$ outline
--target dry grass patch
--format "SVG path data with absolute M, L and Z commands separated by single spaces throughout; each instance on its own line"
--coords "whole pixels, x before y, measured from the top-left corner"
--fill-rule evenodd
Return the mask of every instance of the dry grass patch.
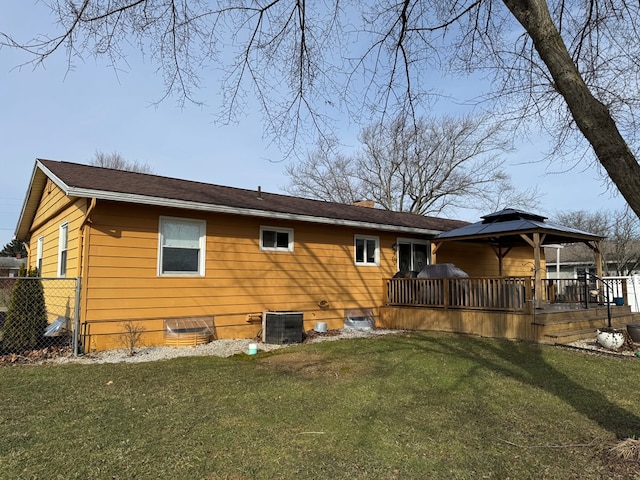
M 633 438 L 628 438 L 618 443 L 613 447 L 611 448 L 611 452 L 616 459 L 632 462 L 640 462 L 640 440 Z
M 291 375 L 303 378 L 315 379 L 324 377 L 337 378 L 365 374 L 370 368 L 362 362 L 357 360 L 353 357 L 344 360 L 335 358 L 325 353 L 302 351 L 294 352 L 278 352 L 272 355 L 259 359 L 257 363 L 261 367 L 280 374 Z
M 602 453 L 602 462 L 608 467 L 610 478 L 623 479 L 640 479 L 640 440 L 634 437 L 630 437 L 616 443 L 611 447 L 604 447 Z

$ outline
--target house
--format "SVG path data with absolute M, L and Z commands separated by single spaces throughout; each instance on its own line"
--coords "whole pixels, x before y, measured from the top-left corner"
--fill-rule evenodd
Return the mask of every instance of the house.
M 385 281 L 399 270 L 419 270 L 428 263 L 454 263 L 471 275 L 531 275 L 532 249 L 527 245 L 515 246 L 498 266 L 491 245 L 448 241 L 435 249 L 431 241 L 436 235 L 467 225 L 461 221 L 387 211 L 366 206 L 325 202 L 238 188 L 50 160 L 37 159 L 17 226 L 16 237 L 29 245 L 29 265 L 39 267 L 42 277 L 79 278 L 76 325 L 81 331 L 85 351 L 117 348 L 126 325 L 136 324 L 143 332 L 143 343 L 148 346 L 167 343 L 167 333 L 178 320 L 209 321 L 214 338 L 254 338 L 261 333 L 265 312 L 300 312 L 305 331 L 324 321 L 329 328 L 342 328 L 350 312 L 367 312 L 376 319 L 384 298 Z
M 609 296 L 613 298 L 623 298 L 625 303 L 629 305 L 633 312 L 640 312 L 640 244 L 637 240 L 619 241 L 606 239 L 602 241 L 601 276 L 609 285 Z M 557 244 L 545 248 L 547 278 L 562 281 L 579 278 L 583 271 L 591 275 L 598 275 L 596 259 L 591 251 L 583 244 Z
M 27 263 L 27 258 L 20 258 L 20 256 L 16 257 L 0 257 L 0 277 L 13 277 L 17 276 L 21 266 Z
M 553 245 L 545 248 L 545 253 L 548 278 L 577 278 L 578 271 L 586 270 L 596 273 L 595 260 L 592 251 L 583 244 L 570 244 L 566 245 Z M 606 276 L 637 275 L 640 271 L 640 242 L 636 240 L 621 242 L 605 239 L 602 243 L 602 274 Z

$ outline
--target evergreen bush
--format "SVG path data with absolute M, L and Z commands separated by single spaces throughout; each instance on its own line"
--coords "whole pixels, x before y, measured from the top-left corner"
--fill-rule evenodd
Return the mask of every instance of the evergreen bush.
M 44 332 L 48 324 L 47 318 L 43 284 L 39 277 L 37 268 L 27 270 L 22 266 L 14 286 L 9 306 L 7 311 L 2 340 L 4 350 L 17 353 L 36 348 L 44 344 Z

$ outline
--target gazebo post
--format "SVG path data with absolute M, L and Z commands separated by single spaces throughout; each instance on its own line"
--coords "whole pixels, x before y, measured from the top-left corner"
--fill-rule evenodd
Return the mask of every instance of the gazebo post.
M 541 240 L 539 232 L 533 232 L 534 254 L 534 283 L 535 295 L 534 299 L 536 308 L 541 308 L 542 289 L 541 266 Z
M 596 266 L 596 273 L 599 278 L 603 278 L 602 259 L 601 246 L 601 242 L 601 240 L 594 241 L 595 260 Z
M 546 237 L 546 233 L 541 236 L 539 232 L 533 232 L 532 238 L 525 234 L 520 234 L 520 237 L 533 248 L 534 254 L 534 298 L 535 308 L 540 308 L 542 304 L 542 287 L 541 264 L 541 253 L 542 245 Z

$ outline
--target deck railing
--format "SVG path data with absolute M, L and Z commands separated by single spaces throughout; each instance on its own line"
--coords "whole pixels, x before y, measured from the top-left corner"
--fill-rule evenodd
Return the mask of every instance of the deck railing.
M 581 304 L 592 303 L 618 303 L 615 299 L 620 298 L 624 302 L 627 296 L 627 288 L 626 277 L 608 277 L 601 280 L 590 274 L 588 277 L 573 279 L 544 279 L 543 284 L 544 288 L 542 300 L 549 303 L 577 303 Z M 604 292 L 604 287 L 601 283 L 602 280 L 608 283 L 608 292 Z
M 386 280 L 386 304 L 396 306 L 421 306 L 466 309 L 477 309 L 507 311 L 526 311 L 531 306 L 532 294 L 532 277 L 496 277 L 494 278 L 395 278 Z
M 543 279 L 543 285 L 542 300 L 551 303 L 577 303 L 584 304 L 587 300 L 591 301 L 591 296 L 589 292 L 597 289 L 597 285 L 585 286 L 585 279 Z

